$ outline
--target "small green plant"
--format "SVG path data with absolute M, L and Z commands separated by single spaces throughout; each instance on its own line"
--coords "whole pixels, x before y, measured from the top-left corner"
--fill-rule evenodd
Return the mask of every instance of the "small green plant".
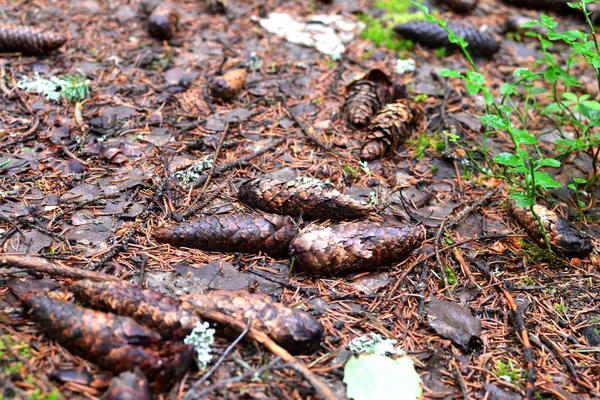
M 447 283 L 451 286 L 453 286 L 458 283 L 457 282 L 456 274 L 450 266 L 446 265 L 445 268 L 445 273 L 447 281 Z
M 563 304 L 556 304 L 555 307 L 555 311 L 558 317 L 563 320 L 567 320 L 568 308 Z
M 426 132 L 420 132 L 415 139 L 410 139 L 408 143 L 415 147 L 415 154 L 416 158 L 420 160 L 423 159 L 426 154 L 426 150 L 433 149 L 437 152 L 445 151 L 445 144 L 443 139 L 437 134 L 432 135 Z
M 513 364 L 513 361 L 509 359 L 506 363 L 501 360 L 496 360 L 496 366 L 493 372 L 498 378 L 515 385 L 518 385 L 520 381 L 524 378 L 524 371 Z
M 581 201 L 580 190 L 581 185 L 587 185 L 587 180 L 579 178 L 574 178 L 573 183 L 568 185 L 568 188 L 574 192 L 576 203 L 579 215 L 579 221 L 583 221 L 583 209 L 585 206 L 585 202 Z
M 77 74 L 61 77 L 63 78 L 53 77 L 47 79 L 40 77 L 36 72 L 32 80 L 25 76 L 17 83 L 17 87 L 22 90 L 34 91 L 44 95 L 47 98 L 45 99 L 58 102 L 62 97 L 71 103 L 79 103 L 85 100 L 89 94 L 89 87 L 90 81 L 83 76 Z
M 30 400 L 60 400 L 62 397 L 60 392 L 57 388 L 53 388 L 51 392 L 43 392 L 38 388 L 36 388 L 31 394 L 27 395 L 27 399 Z

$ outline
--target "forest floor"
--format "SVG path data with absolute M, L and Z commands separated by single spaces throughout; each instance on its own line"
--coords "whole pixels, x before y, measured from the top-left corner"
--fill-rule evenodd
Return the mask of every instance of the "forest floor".
M 315 353 L 297 356 L 341 398 L 346 398 L 343 367 L 352 354 L 347 345 L 352 339 L 371 332 L 393 339 L 413 360 L 423 382 L 424 398 L 518 399 L 525 395 L 529 379 L 539 399 L 591 399 L 600 397 L 600 280 L 598 191 L 586 193 L 585 223 L 577 224 L 593 238 L 597 251 L 586 259 L 549 258 L 512 219 L 504 204 L 509 186 L 476 170 L 443 131 L 454 133 L 467 150 L 482 146 L 482 98 L 469 95 L 461 82 L 439 76 L 440 68 L 467 69 L 465 58 L 455 51 L 445 54 L 417 46 L 399 53 L 416 61 L 416 72 L 398 75 L 393 71 L 400 54 L 358 37 L 351 41 L 339 61 L 266 32 L 257 21 L 275 11 L 303 19 L 312 14 L 338 14 L 356 23 L 356 12 L 381 15 L 368 1 L 323 3 L 316 1 L 230 1 L 226 13 L 210 13 L 200 0 L 177 1 L 181 22 L 175 37 L 166 43 L 152 39 L 146 32 L 146 17 L 137 1 L 35 1 L 13 1 L 1 6 L 2 20 L 65 32 L 70 40 L 60 50 L 41 57 L 6 55 L 0 56 L 0 205 L 3 252 L 42 256 L 66 266 L 107 273 L 164 293 L 179 295 L 214 289 L 257 289 L 288 305 L 310 312 L 325 328 L 324 339 Z M 249 209 L 237 200 L 237 184 L 260 174 L 281 179 L 312 178 L 327 180 L 346 194 L 369 200 L 375 196 L 381 212 L 368 218 L 375 221 L 397 221 L 427 227 L 427 241 L 402 263 L 382 269 L 329 278 L 316 278 L 290 270 L 290 260 L 250 254 L 207 252 L 158 243 L 153 237 L 156 228 L 179 221 L 191 214 L 225 214 Z M 71 354 L 41 331 L 7 287 L 10 278 L 34 276 L 7 266 L 0 270 L 0 375 L 15 396 L 32 399 L 71 398 L 101 398 L 112 376 L 89 360 Z M 396 81 L 407 85 L 408 95 L 418 100 L 424 111 L 424 124 L 395 154 L 364 164 L 358 154 L 365 132 L 348 129 L 340 113 L 347 85 L 376 67 Z M 496 92 L 517 67 L 530 66 L 539 55 L 537 40 L 523 36 L 519 42 L 500 33 L 505 20 L 514 14 L 537 15 L 535 11 L 514 8 L 495 0 L 481 0 L 474 14 L 459 16 L 434 3 L 429 6 L 448 19 L 488 26 L 502 42 L 502 49 L 491 59 L 475 60 Z M 274 368 L 267 374 L 212 388 L 206 398 L 305 399 L 318 397 L 310 383 L 291 368 Z M 434 332 L 423 309 L 433 297 L 464 305 L 481 324 L 477 341 L 460 346 Z M 77 109 L 72 103 L 49 101 L 39 94 L 16 89 L 17 82 L 36 73 L 44 77 L 83 74 L 90 80 L 90 95 Z M 238 344 L 208 380 L 209 386 L 266 365 L 274 356 L 249 340 Z M 558 205 L 556 211 L 573 222 L 580 216 L 567 185 L 573 177 L 590 178 L 591 160 L 584 154 L 573 154 L 552 175 L 566 187 L 549 193 Z M 204 88 L 225 66 L 245 62 L 249 70 L 243 92 L 229 104 L 212 100 Z M 217 166 L 232 162 L 233 168 L 196 186 L 185 186 L 175 173 L 205 158 Z M 205 371 L 191 370 L 159 398 L 180 398 Z M 515 150 L 507 135 L 488 136 L 486 145 L 490 155 Z M 531 341 L 533 363 L 528 370 L 518 315 Z M 246 163 L 235 162 L 279 138 L 285 141 Z M 554 14 L 564 26 L 585 29 L 579 20 Z M 220 337 L 213 346 L 216 355 L 223 353 L 230 341 Z M 456 225 L 450 222 L 463 211 L 464 216 Z M 551 150 L 551 139 L 540 144 Z M 69 380 L 65 371 L 72 371 L 76 378 Z M 294 118 L 306 125 L 304 133 Z

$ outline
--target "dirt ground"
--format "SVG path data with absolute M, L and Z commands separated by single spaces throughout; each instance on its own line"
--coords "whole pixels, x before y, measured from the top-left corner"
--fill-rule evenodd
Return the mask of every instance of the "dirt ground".
M 520 399 L 532 383 L 539 399 L 597 399 L 600 394 L 599 258 L 596 252 L 584 260 L 549 259 L 511 218 L 504 204 L 507 188 L 497 179 L 480 174 L 442 132 L 455 132 L 468 150 L 482 144 L 481 99 L 467 94 L 462 84 L 439 76 L 440 68 L 467 69 L 465 58 L 455 52 L 443 57 L 419 45 L 401 55 L 416 60 L 416 72 L 399 76 L 393 72 L 399 54 L 357 37 L 338 61 L 267 32 L 256 21 L 274 11 L 301 17 L 316 13 L 339 14 L 356 21 L 355 11 L 378 15 L 368 1 L 323 3 L 318 1 L 230 1 L 226 13 L 212 13 L 203 1 L 176 1 L 180 14 L 179 30 L 169 42 L 152 39 L 146 32 L 146 16 L 139 1 L 8 1 L 0 6 L 3 21 L 42 27 L 65 33 L 69 40 L 60 50 L 44 56 L 1 55 L 0 166 L 1 252 L 42 256 L 70 267 L 107 273 L 164 293 L 179 295 L 214 289 L 253 289 L 314 315 L 326 329 L 322 344 L 315 353 L 296 356 L 344 399 L 343 366 L 350 356 L 349 340 L 372 331 L 393 339 L 412 357 L 423 382 L 425 399 Z M 152 235 L 157 228 L 199 214 L 225 214 L 249 209 L 237 200 L 237 184 L 258 175 L 291 180 L 302 177 L 326 180 L 345 193 L 367 201 L 375 196 L 380 211 L 368 218 L 373 221 L 398 221 L 427 227 L 427 240 L 407 260 L 388 268 L 336 277 L 316 278 L 290 271 L 290 260 L 252 254 L 207 252 L 157 243 Z M 1 380 L 15 398 L 50 399 L 59 391 L 63 398 L 100 398 L 113 375 L 49 340 L 6 286 L 10 278 L 43 277 L 8 267 L 0 269 Z M 421 135 L 383 159 L 360 165 L 359 151 L 365 132 L 350 130 L 340 116 L 346 85 L 374 68 L 383 70 L 395 81 L 406 84 L 409 97 L 419 97 L 425 116 Z M 261 346 L 247 340 L 237 345 L 210 378 L 206 398 L 301 399 L 318 398 L 313 387 L 298 373 L 279 362 L 261 379 L 248 378 L 223 385 L 213 385 L 267 365 L 274 357 Z M 502 40 L 502 49 L 491 60 L 477 59 L 477 64 L 497 90 L 519 66 L 529 66 L 539 53 L 531 37 L 519 43 L 499 33 L 504 21 L 513 14 L 536 15 L 534 11 L 518 10 L 495 0 L 482 0 L 472 16 L 457 16 L 435 3 L 430 6 L 449 18 L 486 26 Z M 423 310 L 432 297 L 465 305 L 482 324 L 478 341 L 462 347 L 434 332 Z M 47 77 L 81 73 L 90 80 L 90 95 L 78 112 L 73 104 L 52 102 L 35 93 L 16 89 L 16 82 L 35 73 Z M 243 92 L 229 103 L 212 100 L 205 86 L 225 67 L 238 63 L 251 64 Z M 184 186 L 175 173 L 202 159 L 213 160 L 216 167 L 230 162 L 232 168 L 220 174 L 217 167 L 201 185 Z M 566 184 L 574 176 L 588 177 L 592 167 L 588 156 L 575 154 L 556 173 L 555 179 Z M 206 371 L 192 370 L 156 398 L 180 399 Z M 578 225 L 598 242 L 600 212 L 593 193 L 587 193 L 586 223 Z M 559 205 L 556 211 L 574 221 L 579 215 L 569 189 L 550 193 Z M 508 137 L 497 134 L 487 140 L 492 155 L 512 148 Z M 285 141 L 248 162 L 236 162 L 278 139 Z M 528 369 L 521 327 L 527 332 L 532 347 L 532 363 Z M 223 354 L 231 340 L 218 337 L 214 354 Z M 580 21 L 559 15 L 561 23 L 577 27 Z M 452 227 L 451 220 L 465 210 L 467 215 Z M 486 195 L 490 198 L 475 208 L 475 203 Z

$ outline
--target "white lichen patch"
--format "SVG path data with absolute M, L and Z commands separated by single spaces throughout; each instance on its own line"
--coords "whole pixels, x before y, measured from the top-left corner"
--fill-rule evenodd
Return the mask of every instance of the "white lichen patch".
M 208 322 L 199 323 L 199 322 L 189 335 L 184 340 L 184 344 L 191 345 L 194 349 L 196 353 L 196 359 L 199 369 L 205 369 L 212 359 L 212 350 L 211 346 L 214 342 L 214 338 L 215 330 L 211 328 Z

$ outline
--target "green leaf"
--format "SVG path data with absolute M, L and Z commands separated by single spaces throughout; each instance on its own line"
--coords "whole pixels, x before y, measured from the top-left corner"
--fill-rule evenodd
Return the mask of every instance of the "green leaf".
M 505 120 L 498 116 L 489 114 L 482 116 L 478 118 L 487 125 L 499 130 L 507 130 L 509 126 L 508 125 Z
M 585 184 L 588 182 L 584 179 L 580 178 L 575 178 L 572 180 L 576 183 L 581 184 Z
M 514 94 L 515 92 L 515 86 L 513 85 L 508 83 L 504 83 L 501 87 L 500 93 L 504 96 L 508 96 Z
M 501 153 L 494 156 L 493 160 L 498 164 L 512 166 L 516 166 L 514 167 L 521 165 L 521 161 L 516 155 L 509 153 L 504 152 L 506 153 Z
M 457 78 L 462 77 L 462 74 L 459 72 L 455 70 L 448 69 L 444 69 L 440 71 L 439 74 L 446 77 L 455 77 Z
M 514 192 L 509 194 L 509 198 L 515 200 L 518 207 L 528 207 L 532 206 L 534 202 L 533 200 L 534 199 L 527 196 L 527 193 L 523 192 Z
M 560 167 L 561 164 L 560 161 L 550 158 L 543 158 L 545 159 L 540 159 L 535 161 L 535 164 L 539 167 L 547 166 L 548 167 Z
M 560 188 L 562 185 L 558 182 L 551 178 L 548 173 L 541 171 L 535 171 L 534 174 L 535 182 L 536 186 L 539 186 L 545 189 L 548 188 Z
M 344 382 L 347 386 L 347 398 L 355 400 L 395 400 L 401 398 L 407 400 L 418 399 L 423 393 L 421 378 L 414 368 L 414 364 L 410 357 L 402 357 L 395 360 L 385 356 L 361 354 L 357 357 L 353 355 L 347 362 L 344 369 Z
M 480 89 L 480 86 L 476 84 L 472 83 L 467 83 L 466 86 L 466 88 L 469 93 L 469 94 L 474 95 L 478 93 Z
M 523 77 L 527 77 L 531 75 L 531 71 L 527 68 L 519 68 L 515 70 L 513 74 L 515 76 Z M 525 26 L 524 24 L 523 26 Z
M 527 131 L 526 130 L 518 129 L 514 128 L 516 129 L 513 129 L 513 135 L 515 142 L 517 146 L 521 144 L 533 144 L 537 143 L 537 139 Z

